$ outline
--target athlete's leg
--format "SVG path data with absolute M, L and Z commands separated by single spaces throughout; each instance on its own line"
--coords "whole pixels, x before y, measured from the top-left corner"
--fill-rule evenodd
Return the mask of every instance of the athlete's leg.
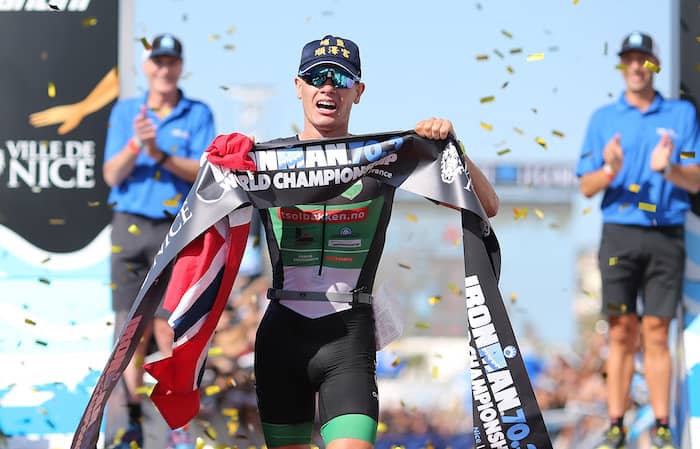
M 606 380 L 608 411 L 610 417 L 622 417 L 627 409 L 631 382 L 634 372 L 634 356 L 638 349 L 639 335 L 639 318 L 634 314 L 609 317 L 609 349 L 606 364 L 606 370 L 607 376 Z
M 669 398 L 672 366 L 670 353 L 668 345 L 668 339 L 670 319 L 651 316 L 644 316 L 642 322 L 642 331 L 644 354 L 644 371 L 649 391 L 649 401 L 656 417 L 669 417 Z

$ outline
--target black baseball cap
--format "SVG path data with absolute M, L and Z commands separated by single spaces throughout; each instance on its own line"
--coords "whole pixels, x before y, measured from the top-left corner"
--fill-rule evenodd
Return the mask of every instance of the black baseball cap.
M 182 59 L 183 50 L 181 42 L 174 36 L 170 34 L 163 34 L 155 37 L 151 45 L 151 49 L 149 57 L 166 56 L 171 56 Z
M 639 31 L 635 31 L 625 37 L 622 43 L 621 49 L 618 53 L 618 57 L 626 53 L 632 51 L 638 51 L 649 55 L 659 60 L 656 46 L 652 38 L 648 35 Z
M 359 80 L 361 76 L 361 66 L 358 46 L 352 40 L 330 35 L 326 35 L 322 39 L 309 42 L 302 48 L 301 58 L 299 68 L 299 76 L 320 65 L 334 65 L 340 67 Z

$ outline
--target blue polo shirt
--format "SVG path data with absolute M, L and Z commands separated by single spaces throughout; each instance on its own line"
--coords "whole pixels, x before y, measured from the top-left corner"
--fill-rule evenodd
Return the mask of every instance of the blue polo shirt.
M 604 165 L 603 150 L 608 141 L 619 132 L 623 156 L 622 168 L 605 192 L 601 205 L 604 223 L 652 226 L 682 225 L 685 221 L 685 213 L 689 206 L 689 197 L 687 192 L 664 178 L 662 174 L 652 171 L 650 167 L 651 153 L 663 135 L 668 132 L 675 146 L 671 158 L 671 164 L 687 165 L 700 163 L 700 139 L 695 109 L 691 103 L 683 100 L 666 100 L 657 92 L 649 109 L 643 112 L 628 103 L 623 93 L 616 102 L 602 107 L 594 112 L 590 120 L 577 166 L 577 175 L 581 176 L 600 169 Z M 656 206 L 655 213 L 639 207 L 640 202 Z
M 121 184 L 112 187 L 108 201 L 115 204 L 114 211 L 137 214 L 156 219 L 168 218 L 165 212 L 176 214 L 192 185 L 159 166 L 143 152 L 137 158 L 134 170 Z M 206 104 L 187 98 L 180 90 L 180 100 L 168 116 L 161 120 L 153 111 L 147 109 L 147 116 L 153 120 L 157 127 L 156 143 L 161 150 L 174 156 L 198 160 L 216 135 L 212 112 Z M 114 106 L 111 112 L 105 150 L 105 162 L 119 153 L 133 136 L 133 120 L 140 112 L 142 105 L 146 104 L 148 92 L 142 97 L 120 100 Z

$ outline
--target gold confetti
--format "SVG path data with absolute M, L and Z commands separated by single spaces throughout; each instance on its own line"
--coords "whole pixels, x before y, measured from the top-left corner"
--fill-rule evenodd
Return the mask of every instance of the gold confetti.
M 561 138 L 564 138 L 564 133 L 560 131 L 556 130 L 553 130 L 552 133 L 554 135 Z
M 529 62 L 536 61 L 544 59 L 544 53 L 535 53 L 531 54 L 526 57 L 526 61 Z
M 49 82 L 48 85 L 48 95 L 50 98 L 54 98 L 56 95 L 56 87 L 54 83 L 53 82 Z
M 494 49 L 494 53 L 501 58 L 504 58 L 504 54 L 497 49 Z
M 494 130 L 493 129 L 493 126 L 489 124 L 484 122 L 480 122 L 480 127 L 485 130 L 490 131 Z
M 137 442 L 133 440 L 129 443 L 130 449 L 141 449 Z
M 197 436 L 195 444 L 195 449 L 204 449 L 205 445 L 205 442 L 203 438 Z
M 116 245 L 112 245 L 111 248 L 111 252 L 112 254 L 116 254 L 120 253 L 123 249 L 122 246 Z
M 192 75 L 192 73 L 191 72 L 187 72 L 181 76 L 181 79 L 185 80 L 189 79 Z
M 45 341 L 41 340 L 35 340 L 35 344 L 43 346 L 47 346 L 49 344 Z
M 222 411 L 222 415 L 225 416 L 236 419 L 238 419 L 239 415 L 239 410 L 236 408 L 223 408 Z
M 97 18 L 93 17 L 89 17 L 81 20 L 81 25 L 84 27 L 91 27 L 97 25 L 98 21 Z
M 110 289 L 114 291 L 115 290 L 117 289 L 117 284 L 115 283 L 110 283 L 109 288 L 110 286 Z
M 695 152 L 693 151 L 683 151 L 685 152 L 681 152 L 680 158 L 683 159 L 695 158 Z
M 623 313 L 627 311 L 627 305 L 625 304 L 615 305 L 617 304 L 608 304 L 607 307 L 608 310 L 613 311 L 618 311 Z
M 430 324 L 425 322 L 416 322 L 415 325 L 416 328 L 425 329 L 426 329 L 430 328 Z
M 392 367 L 396 367 L 401 363 L 401 359 L 400 357 L 396 357 L 392 362 L 391 365 Z
M 627 66 L 624 64 L 618 64 L 614 67 L 618 70 L 619 70 L 623 71 L 627 69 Z
M 543 211 L 537 208 L 535 208 L 534 211 L 536 215 L 539 219 L 544 219 L 545 214 L 544 213 Z
M 651 203 L 639 202 L 638 204 L 638 208 L 645 211 L 655 213 L 656 211 L 656 205 Z
M 154 388 L 153 386 L 143 385 L 138 387 L 137 387 L 135 391 L 137 395 L 141 395 L 150 396 L 150 395 Z
M 400 263 L 398 263 L 398 266 L 405 269 L 409 269 L 410 271 L 411 267 L 411 266 L 406 264 Z
M 434 305 L 440 302 L 443 299 L 439 296 L 430 296 L 432 297 L 428 298 L 428 301 L 430 305 Z
M 480 103 L 484 104 L 485 103 L 493 102 L 495 100 L 495 96 L 486 96 L 488 97 L 484 97 L 480 98 Z
M 226 379 L 226 385 L 231 388 L 236 387 L 237 385 L 237 383 L 234 377 L 230 376 L 229 375 Z
M 150 51 L 152 48 L 151 44 L 149 42 L 145 37 L 141 37 L 140 40 L 141 44 L 143 45 L 144 49 Z
M 236 46 L 232 44 L 225 44 L 223 48 L 228 51 L 234 51 L 236 50 Z
M 547 149 L 547 145 L 544 139 L 540 137 L 536 137 L 535 139 L 536 143 L 537 143 L 541 146 L 546 150 Z
M 407 220 L 412 222 L 415 223 L 419 220 L 418 219 L 416 215 L 412 213 L 408 213 L 407 212 L 406 217 Z
M 211 439 L 213 441 L 215 441 L 217 437 L 217 433 L 214 427 L 210 425 L 208 425 L 204 430 L 205 435 Z
M 595 293 L 585 290 L 580 291 L 585 295 L 591 298 L 595 298 L 596 297 Z
M 48 256 L 40 262 L 40 264 L 44 264 L 49 262 L 52 259 L 50 258 L 52 257 Z
M 207 386 L 205 389 L 205 393 L 207 396 L 211 396 L 217 394 L 221 391 L 221 388 L 217 385 L 210 385 L 212 386 Z
M 182 193 L 177 193 L 174 198 L 165 200 L 163 201 L 163 205 L 167 207 L 177 207 L 179 204 L 182 197 Z
M 508 65 L 506 68 L 507 70 L 510 74 L 514 74 L 514 70 L 512 66 Z
M 514 220 L 518 220 L 523 219 L 527 217 L 528 209 L 529 208 L 514 208 L 513 211 L 514 216 Z
M 517 54 L 522 53 L 522 49 L 520 48 L 515 48 L 510 50 L 510 54 Z
M 497 153 L 498 156 L 502 156 L 511 152 L 511 149 L 507 148 L 505 149 L 499 150 Z
M 154 180 L 158 181 L 159 179 L 160 181 L 161 174 L 160 170 L 156 170 L 155 174 L 154 175 Z
M 208 356 L 211 357 L 219 356 L 223 355 L 223 348 L 219 346 L 215 347 L 213 347 L 208 350 Z
M 579 3 L 579 0 L 573 0 L 573 4 L 576 5 Z
M 608 260 L 609 266 L 613 266 L 617 265 L 618 261 L 618 257 L 616 256 L 611 256 L 613 257 L 609 257 L 609 262 Z
M 226 422 L 227 426 L 227 432 L 229 436 L 233 436 L 237 432 L 239 428 L 239 423 L 236 421 L 230 420 Z
M 513 128 L 516 133 L 520 135 L 524 135 L 524 131 L 522 129 L 515 127 Z
M 514 292 L 510 294 L 510 300 L 512 303 L 516 302 L 518 298 L 516 292 L 515 294 Z
M 47 285 L 51 285 L 49 284 L 51 283 L 49 279 L 43 278 L 39 278 L 38 281 Z
M 641 186 L 637 184 L 630 184 L 628 188 L 629 191 L 634 193 L 638 193 L 640 190 Z
M 501 33 L 505 36 L 512 39 L 513 37 L 513 35 L 507 31 L 506 30 L 502 30 Z
M 28 318 L 25 318 L 24 322 L 29 325 L 35 326 L 36 324 L 36 322 Z
M 141 231 L 137 225 L 133 224 L 132 224 L 127 228 L 128 232 L 134 235 L 140 235 Z
M 219 34 L 217 34 L 213 33 L 215 34 L 210 34 L 208 37 L 209 40 L 212 41 L 218 40 L 220 38 Z
M 585 215 L 589 214 L 592 210 L 592 208 L 591 207 L 587 207 L 582 210 L 582 214 Z
M 99 201 L 88 201 L 87 203 L 88 207 L 97 207 L 102 203 Z
M 695 70 L 696 72 L 700 72 L 700 64 L 696 64 L 695 66 Z
M 65 219 L 59 218 L 53 218 L 49 219 L 49 224 L 52 225 L 64 225 L 65 223 Z
M 433 379 L 437 378 L 439 375 L 439 368 L 438 366 L 434 366 L 433 365 L 431 374 Z
M 643 67 L 655 73 L 659 73 L 660 71 L 660 67 L 651 61 L 649 60 L 645 60 Z
M 233 34 L 237 31 L 236 30 L 235 26 L 230 26 L 227 30 L 227 34 Z
M 380 421 L 377 425 L 377 432 L 380 433 L 386 432 L 388 428 L 386 424 L 385 423 Z
M 481 61 L 488 60 L 489 58 L 489 56 L 485 54 L 479 54 L 481 55 L 477 55 L 476 58 L 477 61 Z
M 292 132 L 296 134 L 299 134 L 301 130 L 300 130 L 299 126 L 295 123 L 292 123 L 291 126 Z

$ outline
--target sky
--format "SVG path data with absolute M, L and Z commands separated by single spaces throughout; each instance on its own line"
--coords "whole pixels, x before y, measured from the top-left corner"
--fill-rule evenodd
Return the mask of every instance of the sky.
M 293 127 L 303 125 L 302 107 L 292 86 L 303 44 L 330 34 L 351 39 L 359 45 L 366 90 L 360 103 L 353 108 L 350 133 L 366 133 L 410 129 L 421 119 L 437 116 L 451 119 L 471 158 L 478 164 L 575 163 L 588 119 L 595 109 L 618 98 L 624 86 L 616 67 L 618 50 L 624 36 L 635 29 L 651 34 L 658 43 L 662 69 L 656 78 L 657 89 L 666 96 L 676 96 L 672 50 L 672 2 L 653 0 L 552 0 L 524 1 L 508 0 L 358 1 L 297 2 L 213 0 L 133 0 L 133 36 L 126 36 L 125 50 L 131 50 L 131 67 L 121 70 L 124 96 L 143 91 L 147 83 L 139 73 L 143 49 L 138 39 L 169 31 L 182 39 L 184 45 L 185 75 L 181 85 L 187 95 L 206 101 L 213 108 L 219 133 L 242 132 L 254 135 L 257 141 L 294 134 Z M 511 208 L 536 205 L 541 200 L 524 191 L 520 204 L 501 191 L 504 207 L 493 222 L 501 243 L 503 258 L 501 289 L 505 297 L 515 292 L 527 311 L 527 317 L 512 316 L 517 331 L 525 319 L 546 322 L 539 328 L 543 338 L 568 344 L 575 338 L 571 301 L 576 291 L 576 255 L 596 248 L 600 233 L 599 197 L 589 201 L 573 190 L 566 206 L 539 204 L 549 220 L 556 218 L 562 227 L 554 230 L 530 216 L 529 221 L 513 222 Z M 258 110 L 249 110 L 233 95 L 241 88 L 266 92 Z M 543 53 L 543 59 L 527 62 L 528 54 Z M 539 136 L 548 144 L 546 150 L 534 140 Z M 588 207 L 594 211 L 584 216 L 579 212 Z M 499 157 L 498 152 L 510 148 L 510 153 Z M 492 96 L 494 101 L 482 103 L 480 99 Z M 489 59 L 477 60 L 478 55 L 487 55 Z

